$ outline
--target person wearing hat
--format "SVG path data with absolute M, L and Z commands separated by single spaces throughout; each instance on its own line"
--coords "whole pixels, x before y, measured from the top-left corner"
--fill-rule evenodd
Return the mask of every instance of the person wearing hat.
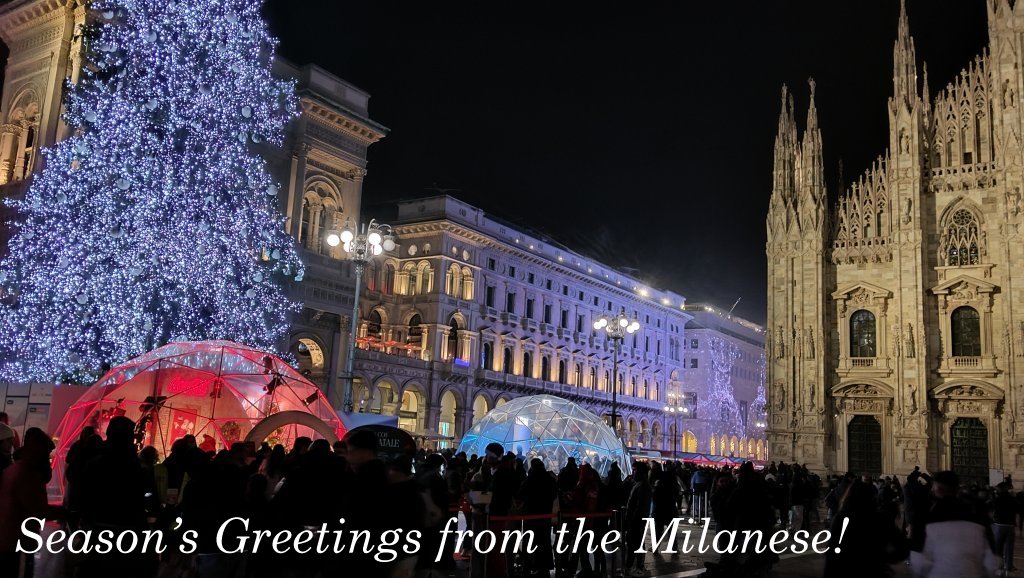
M 15 448 L 14 444 L 16 432 L 6 424 L 0 422 L 0 475 L 9 466 L 13 463 L 13 453 Z
M 56 519 L 62 515 L 62 508 L 48 505 L 46 487 L 52 476 L 49 458 L 55 446 L 49 436 L 37 427 L 26 430 L 24 442 L 14 463 L 5 469 L 0 477 L 0 576 L 17 576 L 22 554 L 16 553 L 16 547 L 21 534 L 21 525 L 26 518 Z

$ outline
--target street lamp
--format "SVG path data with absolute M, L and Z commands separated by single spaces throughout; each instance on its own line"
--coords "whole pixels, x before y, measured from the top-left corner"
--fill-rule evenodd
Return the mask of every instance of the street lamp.
M 617 418 L 618 363 L 619 350 L 622 342 L 626 336 L 636 333 L 641 327 L 635 316 L 631 321 L 623 309 L 616 315 L 611 317 L 604 315 L 599 316 L 593 325 L 595 331 L 605 330 L 608 339 L 613 341 L 613 373 L 611 426 L 618 437 Z
M 677 458 L 676 445 L 676 440 L 680 435 L 679 416 L 689 415 L 689 407 L 683 404 L 682 400 L 673 393 L 669 393 L 669 404 L 664 407 L 663 411 L 674 420 L 675 430 L 675 435 L 673 435 L 673 458 Z
M 356 276 L 351 321 L 351 331 L 348 346 L 344 393 L 344 410 L 349 413 L 353 411 L 352 393 L 354 374 L 354 361 L 359 313 L 359 302 L 364 266 L 377 256 L 386 251 L 392 251 L 396 246 L 391 227 L 372 220 L 358 229 L 353 228 L 352 222 L 347 218 L 341 231 L 332 230 L 327 233 L 326 241 L 330 247 L 342 246 L 349 260 L 354 264 Z M 330 399 L 330 390 L 327 397 Z

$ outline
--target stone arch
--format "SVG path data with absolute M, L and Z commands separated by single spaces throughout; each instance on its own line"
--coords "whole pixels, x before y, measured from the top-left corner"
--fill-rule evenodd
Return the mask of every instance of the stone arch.
M 474 424 L 486 415 L 492 408 L 491 400 L 485 393 L 481 392 L 474 396 L 472 410 L 472 423 Z
M 630 416 L 626 421 L 628 445 L 635 447 L 637 443 L 639 434 L 638 423 L 635 417 Z
M 298 363 L 296 369 L 311 381 L 322 387 L 326 385 L 324 378 L 327 371 L 326 360 L 328 356 L 326 348 L 319 337 L 311 333 L 303 332 L 292 337 L 292 342 L 289 350 L 295 357 Z
M 437 431 L 442 435 L 458 438 L 463 433 L 459 431 L 459 417 L 460 411 L 463 406 L 459 396 L 454 388 L 448 387 L 439 392 L 438 404 L 439 410 Z
M 396 412 L 399 418 L 399 427 L 411 432 L 423 431 L 425 425 L 427 396 L 424 387 L 416 381 L 408 380 L 402 385 L 398 400 Z
M 446 270 L 445 283 L 445 294 L 458 298 L 462 296 L 463 279 L 462 270 L 458 263 L 452 262 Z
M 470 301 L 474 299 L 475 293 L 474 277 L 473 270 L 469 267 L 464 266 L 462 269 L 462 280 L 461 284 L 462 294 L 462 299 L 465 300 Z
M 695 434 L 691 431 L 688 430 L 683 433 L 682 446 L 682 452 L 696 453 L 698 446 L 698 440 Z
M 756 452 L 755 450 L 756 459 L 765 460 L 766 458 L 764 451 L 765 445 L 763 439 L 758 439 L 756 443 Z
M 421 260 L 417 265 L 417 269 L 415 293 L 418 294 L 430 294 L 433 290 L 433 269 L 429 262 L 425 260 Z
M 657 421 L 653 421 L 651 427 L 651 438 L 650 445 L 659 449 L 665 449 L 664 444 L 662 428 L 661 424 Z
M 495 402 L 494 408 L 500 407 L 505 404 L 510 400 L 510 397 L 506 395 L 499 395 Z
M 467 327 L 467 321 L 464 314 L 460 311 L 455 311 L 449 318 L 449 325 L 456 324 L 460 330 L 465 330 Z
M 417 295 L 416 291 L 419 282 L 418 280 L 417 267 L 416 263 L 410 261 L 403 264 L 398 274 L 398 281 L 396 284 L 396 294 L 403 295 Z

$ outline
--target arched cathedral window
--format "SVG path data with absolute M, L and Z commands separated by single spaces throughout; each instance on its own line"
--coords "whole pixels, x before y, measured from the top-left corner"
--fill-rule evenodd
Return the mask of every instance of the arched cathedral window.
M 850 325 L 850 357 L 871 358 L 876 357 L 876 323 L 874 314 L 866 310 L 859 310 L 851 316 Z
M 945 240 L 943 251 L 948 266 L 957 266 L 974 265 L 980 263 L 980 248 L 978 220 L 973 213 L 966 209 L 958 209 L 953 214 L 943 236 Z
M 952 353 L 954 357 L 976 357 L 981 355 L 980 322 L 980 317 L 978 311 L 972 307 L 962 306 L 954 310 L 951 316 Z

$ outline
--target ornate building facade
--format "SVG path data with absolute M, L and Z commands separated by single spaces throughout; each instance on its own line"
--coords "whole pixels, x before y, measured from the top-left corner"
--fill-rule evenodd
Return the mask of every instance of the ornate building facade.
M 618 428 L 630 448 L 664 450 L 683 440 L 682 426 L 666 422 L 663 409 L 670 393 L 682 393 L 684 327 L 690 318 L 682 296 L 645 286 L 641 281 L 506 223 L 447 195 L 399 203 L 395 229 L 400 246 L 370 270 L 359 334 L 354 398 L 361 410 L 399 416 L 401 426 L 414 431 L 425 431 L 459 439 L 488 410 L 522 394 L 551 393 L 574 401 L 610 422 L 613 357 L 612 344 L 592 329 L 597 316 L 623 311 L 640 321 L 643 329 L 623 341 L 619 358 Z
M 721 376 L 715 373 L 727 371 L 729 385 L 738 408 L 739 427 L 724 427 L 720 420 L 710 420 L 698 411 L 690 416 L 698 424 L 696 430 L 704 444 L 697 443 L 697 439 L 684 440 L 685 451 L 694 451 L 698 448 L 711 454 L 767 459 L 766 440 L 764 436 L 764 392 L 765 369 L 763 327 L 707 304 L 687 304 L 686 309 L 693 317 L 686 325 L 686 338 L 683 343 L 683 393 L 687 408 L 692 412 L 700 405 L 700 396 L 705 396 Z M 721 344 L 734 351 L 728 368 L 715 368 L 715 347 Z
M 1018 98 L 1024 86 L 1024 6 L 1003 0 L 988 0 L 989 46 L 936 96 L 930 97 L 926 68 L 921 79 L 905 6 L 901 6 L 893 62 L 893 93 L 887 104 L 890 129 L 886 152 L 838 198 L 833 210 L 828 212 L 813 83 L 804 134 L 798 137 L 792 96 L 783 88 L 771 200 L 767 219 L 769 443 L 773 459 L 806 463 L 819 471 L 907 474 L 917 465 L 930 470 L 951 469 L 972 480 L 987 481 L 991 469 L 1024 475 L 1024 293 L 1017 282 L 1024 265 L 1024 246 L 1021 242 L 1024 115 Z

